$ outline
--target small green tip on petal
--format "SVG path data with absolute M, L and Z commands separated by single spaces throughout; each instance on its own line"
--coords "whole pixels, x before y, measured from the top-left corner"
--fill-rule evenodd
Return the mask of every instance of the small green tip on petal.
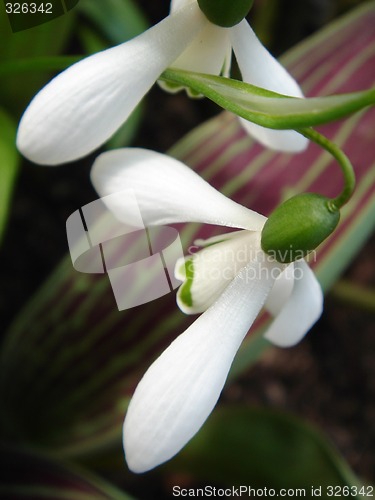
M 186 307 L 191 308 L 193 305 L 192 293 L 191 290 L 193 282 L 194 276 L 194 270 L 193 259 L 187 259 L 182 266 L 185 266 L 185 274 L 186 278 L 185 282 L 181 286 L 179 290 L 179 299 Z M 181 275 L 184 271 L 181 268 Z
M 211 23 L 219 26 L 228 28 L 234 26 L 244 19 L 250 10 L 253 4 L 253 0 L 198 0 L 199 7 Z
M 312 251 L 334 231 L 340 219 L 340 213 L 327 197 L 312 193 L 305 193 L 291 198 L 277 207 L 268 219 L 262 231 L 261 244 L 263 251 L 275 258 L 278 262 L 289 263 L 304 257 Z

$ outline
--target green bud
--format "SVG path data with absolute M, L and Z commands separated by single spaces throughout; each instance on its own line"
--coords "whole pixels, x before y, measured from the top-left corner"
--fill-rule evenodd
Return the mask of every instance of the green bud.
M 223 27 L 231 27 L 237 24 L 246 17 L 252 6 L 254 0 L 198 0 L 199 7 L 210 21 L 214 24 Z
M 291 198 L 277 207 L 267 220 L 262 231 L 261 244 L 263 251 L 272 256 L 279 262 L 284 263 L 289 263 L 302 258 L 313 250 L 331 234 L 338 224 L 340 216 L 338 209 L 334 206 L 329 198 L 313 193 L 304 193 Z

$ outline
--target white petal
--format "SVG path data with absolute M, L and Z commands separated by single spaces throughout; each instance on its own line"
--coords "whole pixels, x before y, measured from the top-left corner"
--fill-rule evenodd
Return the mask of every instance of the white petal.
M 295 264 L 294 277 L 295 281 L 292 293 L 289 299 L 281 311 L 270 326 L 265 335 L 265 338 L 280 347 L 289 347 L 298 343 L 320 317 L 323 307 L 323 296 L 321 288 L 314 274 L 305 261 L 301 260 L 294 263 Z
M 230 29 L 230 36 L 235 54 L 243 76 L 249 83 L 283 94 L 296 97 L 303 97 L 302 91 L 298 84 L 295 80 L 286 70 L 269 52 L 261 43 L 245 19 L 238 24 Z
M 236 238 L 244 234 L 244 230 L 239 230 L 237 231 L 233 231 L 219 235 L 204 239 L 198 239 L 194 240 L 194 245 L 196 246 L 195 251 L 199 249 L 196 247 L 200 247 L 204 248 L 218 243 L 229 239 Z
M 189 4 L 190 3 L 196 2 L 198 0 L 171 0 L 170 8 L 170 12 L 172 13 L 185 6 Z
M 157 25 L 130 41 L 113 48 L 96 54 L 74 65 L 51 81 L 33 100 L 25 112 L 19 127 L 17 145 L 24 156 L 37 163 L 50 165 L 71 161 L 87 154 L 103 144 L 122 124 L 161 74 L 183 51 L 208 22 L 196 3 L 192 3 L 162 21 Z
M 229 37 L 229 30 L 216 26 L 209 22 L 207 25 L 181 55 L 171 65 L 171 67 L 195 72 L 206 73 L 216 75 L 222 75 L 228 77 L 231 63 L 232 46 Z M 197 0 L 172 0 L 170 11 L 173 12 L 190 3 Z M 159 85 L 166 91 L 174 93 L 182 90 L 183 86 L 170 85 L 168 82 L 158 81 Z M 197 94 L 186 87 L 188 95 L 197 98 Z
M 179 56 L 177 60 L 172 63 L 171 67 L 190 71 L 218 75 L 221 73 L 226 64 L 226 60 L 228 55 L 228 51 L 231 51 L 231 43 L 229 37 L 229 30 L 224 28 L 218 27 L 209 22 L 206 27 L 197 35 L 191 45 Z
M 194 72 L 228 76 L 231 59 L 231 55 L 232 49 L 229 37 L 229 30 L 216 26 L 211 23 L 207 23 L 206 27 L 197 35 L 193 41 L 170 67 Z M 159 85 L 166 91 L 174 93 L 179 91 L 185 87 L 173 84 L 172 86 L 168 82 L 158 81 Z M 193 97 L 197 97 L 196 93 L 187 88 L 187 94 Z
M 229 44 L 228 44 L 224 62 L 224 64 L 223 68 L 221 72 L 221 75 L 228 78 L 230 77 L 230 73 L 232 61 L 232 45 L 229 39 Z
M 182 222 L 199 222 L 255 230 L 261 230 L 265 222 L 266 218 L 230 200 L 216 190 L 189 168 L 177 160 L 162 154 L 147 150 L 126 148 L 107 152 L 99 156 L 93 166 L 91 176 L 94 186 L 102 197 L 123 190 L 134 190 L 144 222 L 146 226 Z M 109 207 L 119 219 L 127 221 L 126 207 L 114 203 Z
M 187 314 L 193 314 L 200 313 L 208 309 L 218 298 L 229 284 L 243 267 L 253 260 L 259 250 L 258 244 L 259 238 L 259 233 L 247 231 L 236 232 L 237 237 L 225 238 L 219 243 L 213 244 L 186 258 L 186 262 L 188 278 L 180 287 L 177 294 L 177 302 L 181 310 Z M 178 262 L 177 266 L 176 279 L 184 275 L 180 271 L 181 262 Z
M 265 308 L 273 315 L 271 316 L 277 316 L 281 311 L 291 294 L 294 286 L 294 263 L 291 263 L 280 275 L 276 280 L 274 285 L 269 295 L 265 304 Z
M 233 359 L 243 339 L 258 313 L 273 283 L 270 272 L 261 273 L 262 264 L 256 261 L 248 265 L 230 284 L 216 303 L 202 315 L 183 333 L 168 348 L 152 365 L 141 380 L 130 403 L 124 426 L 124 448 L 129 468 L 135 472 L 143 472 L 153 468 L 174 456 L 196 433 L 210 414 L 218 399 L 224 384 Z
M 279 130 L 269 129 L 248 121 L 242 118 L 239 118 L 240 122 L 247 132 L 250 135 L 264 146 L 276 151 L 296 153 L 304 151 L 308 144 L 308 140 L 300 134 L 294 131 L 286 130 Z
M 245 19 L 238 24 L 230 29 L 230 35 L 235 55 L 244 81 L 251 84 L 289 96 L 300 97 L 304 96 L 298 84 L 285 69 L 267 50 L 260 42 Z M 250 134 L 260 142 L 266 146 L 276 150 L 297 152 L 304 150 L 307 146 L 308 140 L 301 135 L 294 131 L 272 130 L 260 126 L 241 119 L 241 122 Z

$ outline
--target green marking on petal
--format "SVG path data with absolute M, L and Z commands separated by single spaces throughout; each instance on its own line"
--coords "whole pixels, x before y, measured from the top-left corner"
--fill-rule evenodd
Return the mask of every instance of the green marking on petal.
M 202 242 L 201 246 L 204 248 L 213 247 L 211 246 L 218 245 L 220 243 L 222 243 L 228 241 L 228 240 L 223 238 L 223 239 L 217 241 L 206 243 Z
M 193 300 L 191 290 L 193 282 L 194 277 L 194 273 L 193 258 L 186 260 L 182 266 L 185 266 L 186 281 L 181 285 L 179 292 L 179 297 L 182 303 L 188 307 L 193 307 Z M 183 274 L 183 267 L 181 271 Z

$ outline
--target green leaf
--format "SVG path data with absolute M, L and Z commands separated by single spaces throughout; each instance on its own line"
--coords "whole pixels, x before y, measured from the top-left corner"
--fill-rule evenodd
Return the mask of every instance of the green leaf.
M 108 48 L 108 43 L 103 36 L 93 29 L 88 26 L 81 26 L 79 33 L 80 42 L 83 47 L 86 54 L 93 54 L 102 50 Z
M 26 59 L 42 57 L 53 56 L 60 54 L 68 40 L 75 21 L 76 9 L 74 9 L 67 14 L 41 25 L 15 33 L 12 32 L 6 14 L 1 9 L 4 4 L 0 8 L 0 31 L 1 35 L 0 54 L 0 60 L 2 64 L 11 63 L 19 59 Z M 2 78 L 1 83 L 1 88 L 0 103 L 7 109 L 17 113 L 21 113 L 35 93 L 36 93 L 51 75 L 46 72 L 41 72 L 39 68 L 35 68 L 35 72 L 28 74 L 27 81 L 23 78 L 20 78 L 18 74 L 10 74 Z
M 130 39 L 145 31 L 148 27 L 147 23 L 141 11 L 132 0 L 106 0 L 105 10 L 103 7 L 103 0 L 80 0 L 78 10 L 84 14 L 89 19 L 112 44 L 118 44 Z
M 0 108 L 0 128 L 1 132 L 0 137 L 0 243 L 1 243 L 8 218 L 10 203 L 16 177 L 18 172 L 20 161 L 20 157 L 15 146 L 16 128 L 16 124 L 12 118 Z
M 279 129 L 294 129 L 318 125 L 342 118 L 375 103 L 375 89 L 347 94 L 335 95 L 328 97 L 299 99 L 288 97 L 239 81 L 217 76 L 189 72 L 176 69 L 168 69 L 161 75 L 161 80 L 170 83 L 187 87 L 199 94 L 204 95 L 223 108 L 254 123 L 270 128 Z
M 263 409 L 252 409 L 240 407 L 221 407 L 214 412 L 202 429 L 176 458 L 166 466 L 166 470 L 183 475 L 192 475 L 197 480 L 208 482 L 215 482 L 221 486 L 231 486 L 250 485 L 254 489 L 275 488 L 278 492 L 281 488 L 302 489 L 307 493 L 299 496 L 312 497 L 310 488 L 322 488 L 322 498 L 328 498 L 326 486 L 358 486 L 359 482 L 337 452 L 323 436 L 315 429 L 292 416 Z M 363 498 L 354 494 L 353 498 Z
M 51 277 L 20 313 L 7 334 L 2 348 L 0 372 L 1 427 L 0 432 L 20 441 L 33 443 L 66 455 L 87 453 L 121 441 L 121 427 L 127 403 L 138 380 L 149 365 L 168 344 L 194 320 L 178 311 L 173 294 L 127 311 L 118 312 L 108 280 L 105 276 L 77 273 L 68 255 Z M 338 169 L 332 158 L 315 145 L 311 145 L 305 153 L 293 156 L 265 150 L 245 134 L 236 117 L 225 112 L 196 129 L 172 149 L 171 153 L 189 165 L 221 191 L 238 202 L 267 215 L 283 200 L 304 191 L 314 191 L 330 197 L 337 195 L 334 177 Z M 310 95 L 358 91 L 373 84 L 373 50 L 375 42 L 375 4 L 371 2 L 293 50 L 284 61 Z M 323 126 L 322 132 L 342 147 L 351 159 L 357 171 L 357 189 L 348 205 L 343 209 L 341 221 L 336 232 L 320 246 L 313 266 L 325 290 L 329 288 L 356 254 L 375 226 L 375 166 L 372 156 L 375 112 L 373 108 L 342 121 Z M 249 366 L 268 345 L 260 335 L 268 319 L 263 315 L 254 326 L 252 335 L 245 340 L 232 369 L 232 376 Z M 207 238 L 220 233 L 223 229 L 191 224 L 181 226 L 180 234 L 186 249 L 197 238 Z M 134 246 L 133 257 L 138 254 Z
M 48 56 L 46 57 L 38 57 L 22 59 L 18 59 L 2 62 L 0 64 L 0 76 L 12 76 L 15 74 L 32 72 L 43 71 L 50 71 L 63 70 L 82 59 L 82 56 Z
M 21 499 L 46 500 L 52 499 L 57 500 L 132 500 L 130 496 L 98 477 L 78 467 L 56 459 L 49 455 L 38 452 L 34 450 L 0 444 L 0 497 L 15 500 Z

